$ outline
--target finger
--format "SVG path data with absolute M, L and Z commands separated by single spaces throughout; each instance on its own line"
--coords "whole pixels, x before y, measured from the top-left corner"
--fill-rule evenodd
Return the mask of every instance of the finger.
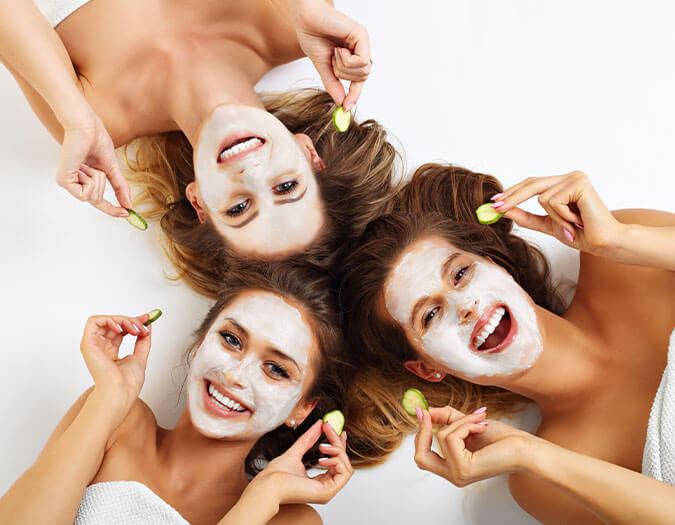
M 439 442 L 444 439 L 451 434 L 458 428 L 464 425 L 473 423 L 477 423 L 484 420 L 488 416 L 486 411 L 476 413 L 467 415 L 462 418 L 455 421 L 451 424 L 443 428 L 437 435 Z
M 431 450 L 432 440 L 433 439 L 431 418 L 428 411 L 422 410 L 423 416 L 420 425 L 420 429 L 415 439 L 415 451 L 414 460 L 419 468 L 433 472 L 440 475 L 445 470 L 445 464 L 439 455 Z
M 443 453 L 448 457 L 452 457 L 456 460 L 462 460 L 466 449 L 465 441 L 470 435 L 484 432 L 487 427 L 487 422 L 483 422 L 481 423 L 465 423 L 456 428 L 442 443 L 439 438 L 439 444 Z
M 564 219 L 552 205 L 550 199 L 552 194 L 557 188 L 553 188 L 539 195 L 538 202 L 548 214 L 552 221 L 562 228 L 563 230 L 568 232 L 567 237 L 569 242 L 573 243 L 573 236 L 571 239 L 570 237 L 574 231 L 574 227 L 572 223 Z
M 98 202 L 102 200 L 105 189 L 106 180 L 105 175 L 102 171 L 95 169 L 87 165 L 83 164 L 80 169 L 84 174 L 91 178 L 95 181 L 96 187 L 95 191 L 92 196 L 91 201 Z
M 553 176 L 549 177 L 544 177 L 530 178 L 504 191 L 499 199 L 493 206 L 497 210 L 502 213 L 507 211 L 530 199 L 532 197 L 542 193 L 560 182 L 564 176 Z
M 328 439 L 330 444 L 338 448 L 344 448 L 343 444 L 339 437 L 333 428 L 328 422 L 324 422 L 322 426 L 322 430 Z
M 347 433 L 344 429 L 341 435 L 340 434 L 340 439 L 344 448 L 345 448 L 346 451 L 347 437 Z
M 333 60 L 334 71 L 339 78 L 346 80 L 365 81 L 370 73 L 370 64 L 361 57 L 354 55 L 348 50 L 344 48 L 335 48 Z M 359 65 L 354 65 L 356 63 Z
M 288 450 L 286 453 L 289 453 L 298 457 L 302 457 L 314 445 L 321 435 L 321 420 L 319 419 L 306 431 L 302 434 Z
M 513 220 L 517 224 L 522 227 L 551 235 L 553 235 L 552 220 L 548 215 L 539 215 L 528 212 L 516 207 L 505 213 L 505 217 Z
M 348 457 L 345 449 L 341 447 L 323 443 L 318 446 L 322 453 L 332 456 L 338 457 L 342 459 L 345 463 L 351 470 L 351 464 Z
M 145 334 L 141 334 L 136 340 L 133 355 L 136 360 L 137 358 L 139 362 L 144 368 L 146 367 L 149 354 L 151 346 L 151 332 L 146 332 Z
M 131 208 L 133 207 L 131 197 L 130 188 L 128 182 L 122 173 L 116 160 L 113 154 L 113 158 L 106 171 L 108 180 L 110 183 L 115 193 L 117 199 L 122 208 L 126 209 L 122 210 L 128 215 L 126 208 Z
M 449 406 L 439 407 L 441 408 L 431 407 L 428 410 L 433 424 L 448 425 L 461 418 L 465 416 L 464 413 Z
M 360 69 L 353 70 L 344 68 L 339 65 L 333 56 L 332 62 L 334 73 L 338 78 L 342 80 L 355 81 L 364 81 L 367 79 L 368 75 L 364 70 Z
M 123 329 L 114 319 L 110 318 L 106 318 L 106 324 L 109 329 L 115 333 L 120 334 L 121 334 L 125 331 Z
M 129 216 L 127 211 L 114 205 L 108 201 L 103 199 L 98 202 L 89 202 L 93 207 L 109 215 L 114 217 L 118 217 Z
M 551 207 L 565 220 L 573 224 L 578 224 L 583 225 L 582 217 L 571 208 L 570 204 L 575 205 L 580 199 L 578 193 L 579 187 L 575 184 L 568 184 L 559 191 L 553 193 L 548 197 Z
M 121 323 L 120 323 L 126 332 L 132 335 L 138 336 L 141 332 L 139 328 L 137 327 L 135 323 L 128 318 L 123 318 Z
M 355 82 L 351 82 L 348 94 L 345 100 L 345 108 L 348 112 L 352 109 L 358 100 L 364 87 L 365 83 L 364 81 L 357 81 Z
M 80 170 L 78 170 L 77 175 L 77 181 L 78 185 L 72 186 L 74 191 L 70 191 L 75 197 L 82 201 L 88 201 L 95 189 L 95 182 L 93 178 L 88 176 Z
M 342 106 L 345 98 L 345 92 L 341 83 L 334 73 L 332 66 L 332 62 L 326 63 L 320 63 L 314 62 L 314 65 L 323 83 L 326 90 L 338 106 Z

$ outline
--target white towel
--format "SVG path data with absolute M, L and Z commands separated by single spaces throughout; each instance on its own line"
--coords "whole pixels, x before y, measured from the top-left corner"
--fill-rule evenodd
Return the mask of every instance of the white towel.
M 68 16 L 80 7 L 88 2 L 90 0 L 34 0 L 34 2 L 45 17 L 54 28 L 57 25 Z
M 647 432 L 647 437 L 643 454 L 642 473 L 671 485 L 675 485 L 675 329 L 670 338 L 667 364 L 651 409 Z
M 135 481 L 116 481 L 96 483 L 87 487 L 79 507 L 74 525 L 190 525 L 187 521 L 173 508 L 143 484 Z

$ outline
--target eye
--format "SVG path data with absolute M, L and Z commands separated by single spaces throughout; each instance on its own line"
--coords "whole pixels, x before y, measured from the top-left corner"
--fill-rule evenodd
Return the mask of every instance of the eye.
M 438 313 L 440 311 L 440 307 L 436 307 L 429 311 L 428 311 L 423 320 L 423 326 L 426 328 L 432 320 Z
M 290 377 L 285 368 L 277 364 L 272 362 L 267 362 L 269 363 L 264 363 L 264 367 L 265 367 L 269 375 L 275 378 L 288 378 Z
M 227 216 L 237 216 L 241 214 L 249 208 L 250 204 L 250 199 L 246 199 L 248 200 L 243 201 L 231 208 L 226 211 Z
M 272 188 L 273 192 L 278 195 L 290 193 L 296 189 L 298 185 L 298 181 L 292 180 L 291 181 L 287 181 L 277 185 Z
M 461 268 L 455 273 L 454 280 L 454 285 L 458 284 L 461 279 L 462 279 L 466 272 L 469 267 L 465 266 Z
M 219 332 L 219 333 L 223 340 L 230 346 L 238 350 L 241 349 L 241 341 L 233 334 L 227 331 L 223 330 Z

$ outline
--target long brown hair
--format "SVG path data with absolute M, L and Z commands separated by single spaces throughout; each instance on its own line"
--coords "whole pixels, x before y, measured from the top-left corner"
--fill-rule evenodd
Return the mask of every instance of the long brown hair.
M 320 349 L 320 357 L 314 381 L 304 399 L 317 399 L 317 405 L 296 430 L 283 425 L 261 437 L 256 443 L 246 459 L 246 472 L 253 477 L 263 468 L 265 463 L 283 453 L 320 417 L 331 410 L 340 409 L 346 416 L 345 398 L 350 376 L 345 361 L 345 351 L 340 329 L 335 295 L 328 275 L 321 267 L 295 259 L 281 263 L 259 263 L 251 267 L 236 266 L 225 276 L 217 300 L 195 333 L 195 341 L 186 354 L 186 363 L 189 367 L 193 353 L 223 309 L 245 291 L 257 290 L 275 293 L 300 305 L 311 320 L 312 328 Z M 307 467 L 315 465 L 320 455 L 317 447 L 313 447 L 302 459 Z
M 330 120 L 335 104 L 325 91 L 314 89 L 299 89 L 276 93 L 261 94 L 261 99 L 266 109 L 281 121 L 291 133 L 303 133 L 309 136 L 327 168 L 316 174 L 328 218 L 326 230 L 307 252 L 305 256 L 329 266 L 341 258 L 344 246 L 350 239 L 360 236 L 368 223 L 391 208 L 394 189 L 392 177 L 398 154 L 387 138 L 386 130 L 377 121 L 352 122 L 347 132 L 340 134 Z M 214 298 L 223 274 L 238 255 L 228 246 L 210 223 L 200 224 L 197 215 L 185 194 L 185 187 L 194 180 L 192 147 L 183 133 L 176 131 L 139 139 L 124 151 L 127 163 L 131 170 L 127 176 L 138 192 L 134 199 L 148 218 L 160 220 L 163 233 L 162 246 L 178 274 L 173 279 L 182 279 L 198 292 Z
M 403 434 L 416 428 L 416 424 L 401 407 L 400 400 L 406 388 L 415 387 L 422 391 L 432 406 L 451 405 L 464 412 L 486 404 L 493 415 L 514 410 L 523 398 L 497 387 L 476 385 L 450 375 L 439 383 L 426 382 L 406 371 L 403 363 L 419 358 L 399 326 L 381 318 L 378 305 L 385 282 L 393 264 L 404 250 L 418 239 L 427 235 L 436 235 L 462 249 L 483 257 L 489 257 L 508 272 L 538 305 L 557 312 L 562 312 L 562 303 L 552 286 L 548 262 L 539 250 L 512 233 L 513 221 L 504 218 L 492 225 L 483 225 L 477 222 L 475 208 L 503 189 L 494 177 L 454 166 L 439 164 L 425 164 L 416 171 L 411 180 L 397 195 L 394 212 L 377 219 L 366 230 L 342 265 L 341 274 L 340 300 L 344 318 L 344 329 L 351 349 L 358 349 L 351 357 L 359 371 L 348 399 L 353 406 L 348 426 L 351 453 L 355 456 L 355 464 L 373 464 L 381 461 L 399 445 Z

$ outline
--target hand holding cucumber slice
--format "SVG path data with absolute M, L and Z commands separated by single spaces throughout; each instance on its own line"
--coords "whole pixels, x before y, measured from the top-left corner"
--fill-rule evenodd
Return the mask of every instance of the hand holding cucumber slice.
M 492 224 L 498 221 L 504 214 L 499 212 L 494 208 L 492 206 L 493 203 L 489 202 L 483 204 L 477 208 L 475 212 L 479 222 L 482 224 Z
M 151 324 L 155 321 L 162 315 L 162 311 L 158 309 L 154 309 L 149 312 L 149 318 L 144 324 L 144 326 L 147 326 Z
M 428 410 L 429 406 L 422 392 L 415 388 L 407 389 L 404 394 L 401 402 L 403 407 L 409 415 L 414 416 L 416 415 L 416 408 Z
M 336 410 L 326 413 L 323 418 L 323 422 L 327 422 L 334 430 L 339 437 L 342 432 L 344 426 L 345 420 L 343 413 L 339 410 Z
M 132 209 L 125 209 L 130 214 L 126 218 L 128 223 L 142 231 L 146 230 L 148 226 L 146 220 L 142 216 Z
M 344 110 L 342 106 L 338 106 L 334 111 L 332 115 L 332 122 L 339 132 L 345 132 L 349 128 L 351 121 L 351 112 Z

